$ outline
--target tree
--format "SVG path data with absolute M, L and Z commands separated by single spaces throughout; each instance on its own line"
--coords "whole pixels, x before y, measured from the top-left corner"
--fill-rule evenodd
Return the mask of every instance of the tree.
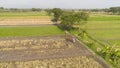
M 4 10 L 4 7 L 0 7 L 0 10 Z
M 80 25 L 84 24 L 87 19 L 88 19 L 89 15 L 87 13 L 83 12 L 77 12 L 79 13 L 75 12 L 66 12 L 62 14 L 61 19 L 61 25 L 66 29 L 71 29 L 73 25 L 77 25 L 75 24 L 79 25 L 79 29 L 80 27 Z
M 45 10 L 50 17 L 52 14 L 52 9 L 45 9 Z
M 114 14 L 120 14 L 120 7 L 110 7 L 109 10 L 109 12 L 112 12 Z
M 72 12 L 64 12 L 61 17 L 60 19 L 61 21 L 61 25 L 63 29 L 70 30 L 72 27 L 75 21 L 74 13 Z
M 85 24 L 89 17 L 88 13 L 82 12 L 77 12 L 79 13 L 75 13 L 75 16 L 76 20 L 75 18 L 76 22 L 75 24 L 79 25 L 79 32 L 81 28 L 81 25 Z
M 41 9 L 37 8 L 32 8 L 31 11 L 41 11 Z
M 4 7 L 0 7 L 0 11 L 4 11 Z
M 54 13 L 54 17 L 53 21 L 57 22 L 59 19 L 63 11 L 59 8 L 54 8 L 52 11 L 53 15 Z

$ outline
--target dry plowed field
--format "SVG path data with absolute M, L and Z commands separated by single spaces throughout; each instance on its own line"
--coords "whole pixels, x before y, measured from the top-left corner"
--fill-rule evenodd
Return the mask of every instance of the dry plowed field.
M 4 68 L 5 66 L 9 68 L 72 68 L 70 67 L 75 68 L 109 68 L 104 63 L 92 54 L 92 52 L 91 52 L 78 41 L 77 42 L 77 39 L 75 43 L 73 43 L 64 39 L 64 36 L 52 36 L 50 37 L 27 37 L 21 38 L 23 37 L 15 38 L 0 38 L 0 67 L 2 68 L 2 67 Z
M 28 18 L 30 17 L 22 18 L 18 17 L 20 18 L 4 18 L 0 19 L 0 25 L 35 25 L 48 24 L 54 24 L 51 22 L 51 18 L 49 18 L 49 17 L 45 19 L 46 18 L 42 17 L 38 18 L 40 17 L 36 18 L 38 17 L 33 18 L 35 17 L 32 17 Z

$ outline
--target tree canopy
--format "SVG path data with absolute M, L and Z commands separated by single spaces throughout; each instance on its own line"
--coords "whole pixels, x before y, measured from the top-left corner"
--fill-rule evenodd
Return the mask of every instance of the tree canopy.
M 63 11 L 59 8 L 54 8 L 53 10 L 52 8 L 52 12 L 54 15 L 54 20 L 56 23 L 59 19 Z
M 110 7 L 109 10 L 109 12 L 111 12 L 115 14 L 120 14 L 120 7 Z
M 66 12 L 64 13 L 63 13 L 60 20 L 61 20 L 61 25 L 63 28 L 68 30 L 72 28 L 73 25 L 78 24 L 76 25 L 81 25 L 85 23 L 84 21 L 86 21 L 88 19 L 89 15 L 87 13 L 83 12 Z

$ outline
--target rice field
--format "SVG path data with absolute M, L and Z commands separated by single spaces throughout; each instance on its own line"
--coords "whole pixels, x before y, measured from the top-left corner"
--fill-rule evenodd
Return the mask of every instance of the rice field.
M 50 25 L 46 26 L 48 25 L 44 26 L 1 26 L 0 29 L 0 37 L 13 37 L 26 36 L 44 36 L 57 35 L 63 35 L 64 33 L 65 32 L 57 27 L 57 26 Z
M 88 32 L 90 35 L 99 40 L 103 42 L 107 43 L 111 45 L 115 45 L 113 44 L 118 45 L 120 46 L 120 16 L 116 15 L 95 15 L 91 16 L 91 17 L 88 22 L 84 27 Z

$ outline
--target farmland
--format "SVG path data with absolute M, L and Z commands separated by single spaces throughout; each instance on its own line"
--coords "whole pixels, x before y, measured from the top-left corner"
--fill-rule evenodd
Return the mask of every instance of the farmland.
M 100 14 L 102 15 L 95 15 L 91 16 L 91 17 L 86 25 L 84 26 L 87 30 L 90 35 L 99 40 L 108 44 L 112 45 L 116 44 L 114 45 L 119 45 L 120 47 L 120 16 L 116 15 L 104 15 Z
M 98 54 L 102 56 L 106 61 L 110 63 L 113 67 L 118 68 L 120 67 L 120 58 L 119 60 L 120 56 L 119 57 L 120 53 L 120 16 L 116 15 L 104 15 L 100 14 L 102 15 L 95 15 L 91 16 L 91 17 L 88 22 L 84 27 L 89 35 L 89 38 L 84 39 L 84 41 L 88 46 L 89 47 Z M 112 55 L 115 54 L 114 57 L 115 55 L 117 56 L 112 59 Z M 104 52 L 106 52 L 106 55 L 104 55 Z M 102 49 L 104 50 L 101 50 Z M 107 56 L 108 55 L 110 56 Z
M 22 17 L 35 16 L 47 16 L 47 13 L 43 11 L 39 12 L 34 12 L 31 11 L 27 12 L 0 12 L 0 18 L 8 18 L 13 17 L 11 18 L 16 17 L 14 18 L 18 17 Z
M 65 40 L 64 36 L 48 36 L 46 37 L 28 37 L 10 38 L 1 38 L 0 41 L 0 60 L 0 67 L 2 68 L 6 67 L 11 68 L 27 68 L 31 67 L 38 68 L 36 67 L 40 68 L 44 67 L 45 68 L 49 67 L 50 68 L 56 68 L 60 67 L 64 68 L 68 67 L 79 68 L 79 67 L 86 68 L 94 68 L 92 67 L 100 68 L 104 68 L 106 67 L 102 61 L 97 57 L 95 56 L 88 50 L 83 46 L 82 45 L 80 42 L 76 41 L 76 43 L 71 43 L 73 42 L 67 41 Z
M 81 34 L 77 31 L 79 30 L 74 29 L 70 31 L 73 34 L 77 37 L 90 48 L 95 52 L 102 57 L 111 65 L 112 65 L 113 68 L 118 68 L 120 67 L 119 63 L 120 63 L 119 57 L 120 53 L 120 16 L 116 15 L 112 15 L 100 14 L 91 14 L 89 20 L 88 18 L 87 24 L 83 25 L 82 28 L 84 30 L 85 30 L 83 34 L 81 32 Z M 112 54 L 113 55 L 114 53 L 114 57 L 116 54 L 116 57 L 113 58 Z
M 34 25 L 47 24 L 53 24 L 51 21 L 52 17 L 48 16 L 47 17 L 47 13 L 42 11 L 40 12 L 4 12 L 0 13 L 0 25 Z
M 0 56 L 1 54 L 0 61 L 1 61 L 0 66 L 4 68 L 5 67 L 13 68 L 20 67 L 28 67 L 26 68 L 33 67 L 41 67 L 39 68 L 46 67 L 44 68 L 51 67 L 49 68 L 57 67 L 68 68 L 70 67 L 77 68 L 81 67 L 86 68 L 90 67 L 91 68 L 95 67 L 96 68 L 109 68 L 109 66 L 102 60 L 99 59 L 101 58 L 96 57 L 96 55 L 87 48 L 83 46 L 84 45 L 77 41 L 75 43 L 65 40 L 65 32 L 57 27 L 58 26 L 52 25 L 55 24 L 51 22 L 52 16 L 46 16 L 48 15 L 44 12 L 39 12 L 41 13 L 35 12 L 24 12 L 19 13 L 15 12 L 16 13 L 9 12 L 11 13 L 1 13 L 0 16 L 0 49 Z M 84 27 L 88 32 L 90 35 L 97 33 L 93 36 L 97 39 L 106 41 L 105 37 L 99 37 L 102 35 L 97 34 L 98 32 L 97 31 L 102 29 L 106 30 L 107 29 L 111 29 L 115 32 L 119 32 L 118 31 L 114 31 L 113 26 L 117 29 L 119 28 L 119 25 L 116 26 L 117 23 L 119 23 L 119 20 L 115 18 L 119 18 L 119 16 L 111 16 L 110 18 L 112 21 L 108 21 L 109 20 L 109 16 L 104 16 L 107 17 L 102 20 L 102 17 L 101 15 L 92 15 L 89 20 L 87 24 Z M 111 22 L 112 24 L 108 24 L 111 26 L 102 26 L 104 24 L 101 24 L 101 22 L 107 25 L 109 22 Z M 104 36 L 108 34 L 104 33 L 107 31 L 99 31 L 101 32 L 105 35 Z M 116 25 L 114 22 L 114 26 L 113 25 L 112 20 L 113 21 L 116 21 Z M 97 46 L 95 47 L 94 48 L 94 49 L 98 48 L 102 46 Z M 94 26 L 98 25 L 98 24 L 102 25 L 97 27 Z M 118 33 L 115 33 L 116 39 L 119 35 L 117 36 L 116 34 Z M 101 18 L 99 18 L 100 16 L 101 16 Z M 108 37 L 109 38 L 112 36 Z
M 71 57 L 67 58 L 53 59 L 39 60 L 32 61 L 20 62 L 15 62 L 11 63 L 13 62 L 4 63 L 0 63 L 0 67 L 2 68 L 6 67 L 13 68 L 17 68 L 15 67 L 20 68 L 33 68 L 31 67 L 36 68 L 49 68 L 47 67 L 52 68 L 72 68 L 70 67 L 77 68 L 94 68 L 92 67 L 98 68 L 102 68 L 102 66 L 100 65 L 92 59 L 90 58 L 88 58 L 84 56 L 80 57 L 82 56 L 78 57 Z
M 56 35 L 63 35 L 64 33 L 64 31 L 63 31 L 56 26 L 52 25 L 48 26 L 50 25 L 46 26 L 7 26 L 9 27 L 5 26 L 1 26 L 0 29 L 0 37 L 12 37 L 25 36 L 43 36 Z

